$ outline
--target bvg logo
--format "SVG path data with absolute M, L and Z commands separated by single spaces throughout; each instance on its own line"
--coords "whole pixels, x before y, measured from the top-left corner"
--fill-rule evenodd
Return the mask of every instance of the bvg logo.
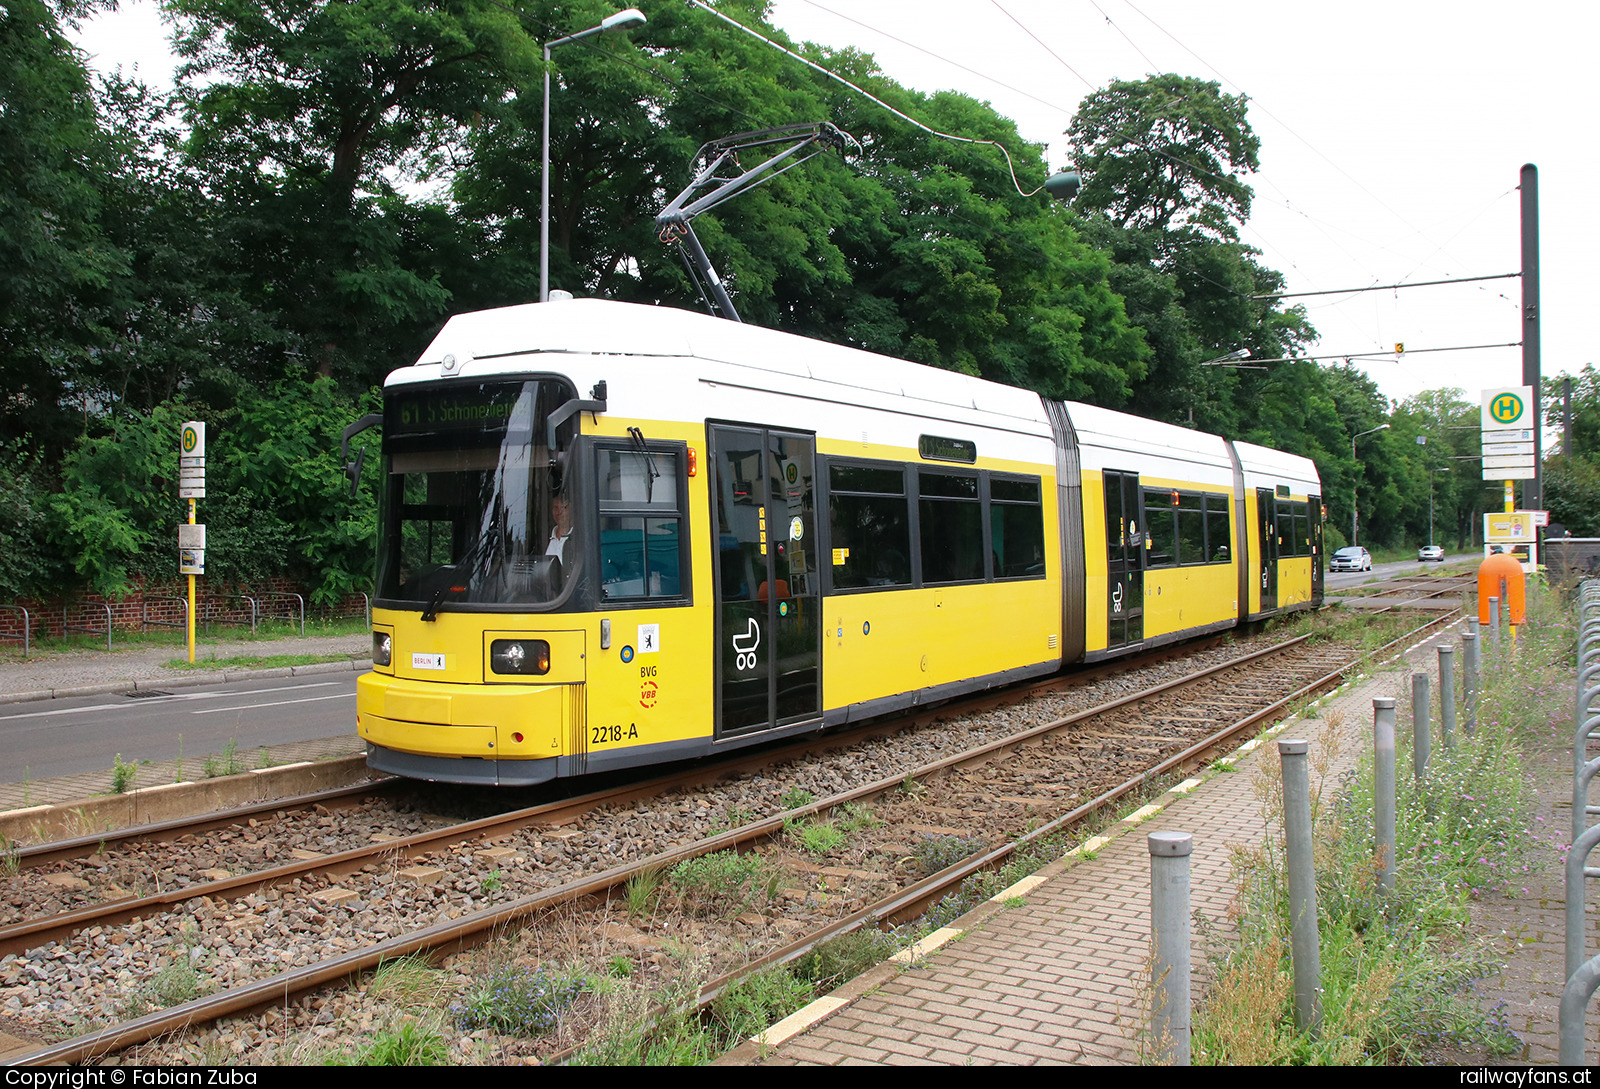
M 1495 397 L 1489 404 L 1489 413 L 1492 419 L 1501 424 L 1513 424 L 1519 420 L 1524 412 L 1524 403 L 1521 397 L 1511 392 L 1503 392 Z

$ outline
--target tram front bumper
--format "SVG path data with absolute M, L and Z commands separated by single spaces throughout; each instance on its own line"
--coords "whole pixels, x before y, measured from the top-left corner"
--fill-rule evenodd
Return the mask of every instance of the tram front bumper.
M 420 755 L 505 760 L 546 759 L 562 755 L 564 740 L 571 735 L 568 719 L 582 685 L 480 685 L 412 681 L 373 672 L 360 676 L 357 687 L 358 734 L 368 743 L 392 750 Z

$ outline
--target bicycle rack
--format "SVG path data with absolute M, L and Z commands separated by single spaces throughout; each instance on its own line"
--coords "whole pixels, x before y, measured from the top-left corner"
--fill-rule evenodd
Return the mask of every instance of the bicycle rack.
M 20 636 L 5 634 L 0 634 L 0 638 L 7 639 L 21 639 L 24 644 L 24 658 L 29 655 L 31 647 L 31 619 L 27 609 L 19 605 L 0 604 L 0 610 L 6 610 L 20 612 L 23 618 L 22 625 L 22 632 Z
M 92 607 L 97 607 L 105 611 L 106 621 L 104 632 L 106 638 L 108 651 L 112 649 L 112 612 L 108 605 L 102 602 L 80 602 L 78 606 L 79 610 L 86 610 Z M 101 634 L 100 629 L 82 624 L 73 625 L 69 621 L 71 606 L 63 604 L 63 634 L 74 631 L 97 635 Z
M 248 604 L 250 611 L 249 625 L 252 634 L 255 634 L 259 618 L 259 609 L 257 599 L 251 595 L 235 594 L 221 594 L 209 596 L 206 600 L 206 608 L 204 616 L 204 629 L 208 635 L 215 615 L 214 605 L 218 601 L 241 601 Z M 244 621 L 216 620 L 217 624 L 242 624 Z
M 258 595 L 262 599 L 282 599 L 287 604 L 291 598 L 298 609 L 298 619 L 301 637 L 305 636 L 305 607 L 302 595 L 290 592 L 264 592 Z M 292 624 L 297 620 L 295 614 L 287 609 L 283 613 L 267 612 L 263 611 L 260 615 L 260 619 L 284 619 Z
M 187 630 L 188 622 L 188 601 L 184 597 L 161 595 L 144 595 L 141 611 L 141 625 L 142 631 L 147 631 L 150 626 L 172 627 Z M 183 616 L 182 621 L 172 621 L 156 619 L 151 619 L 149 615 L 149 605 L 151 601 L 164 602 L 175 602 L 180 606 Z

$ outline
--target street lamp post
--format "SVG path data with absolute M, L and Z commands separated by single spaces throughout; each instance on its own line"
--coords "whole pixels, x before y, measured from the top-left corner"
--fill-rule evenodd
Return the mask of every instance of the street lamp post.
M 647 22 L 645 15 L 637 9 L 629 8 L 611 15 L 592 28 L 545 43 L 543 47 L 544 83 L 541 187 L 542 191 L 540 249 L 540 302 L 549 300 L 548 264 L 549 232 L 549 177 L 550 163 L 549 144 L 550 122 L 550 74 L 551 52 L 553 48 L 586 39 L 611 30 L 635 27 Z
M 1356 472 L 1352 490 L 1352 526 L 1351 545 L 1358 544 L 1358 497 L 1360 466 L 1356 459 L 1356 440 L 1366 435 L 1391 428 L 1391 424 L 1386 424 L 1358 433 L 1352 437 L 1352 459 L 1356 464 Z
M 1447 466 L 1442 468 L 1433 468 L 1430 473 L 1430 527 L 1428 543 L 1431 545 L 1435 543 L 1434 536 L 1434 489 L 1433 474 L 1443 472 L 1451 472 Z

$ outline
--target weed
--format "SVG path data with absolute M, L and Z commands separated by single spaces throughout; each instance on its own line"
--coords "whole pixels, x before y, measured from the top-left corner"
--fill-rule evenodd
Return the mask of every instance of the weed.
M 952 835 L 928 835 L 919 840 L 914 850 L 914 856 L 920 876 L 926 876 L 936 873 L 981 851 L 987 846 L 984 840 L 974 837 L 964 837 Z
M 119 1016 L 127 1020 L 194 1000 L 204 993 L 202 980 L 186 947 L 180 944 L 175 947 L 170 962 L 120 1004 Z
M 23 786 L 25 807 L 31 807 L 33 804 L 31 791 L 32 787 L 31 774 L 31 766 L 25 766 Z
M 267 747 L 263 745 L 259 747 L 256 770 L 264 770 L 276 766 L 276 762 L 271 756 Z
M 328 1065 L 383 1066 L 445 1066 L 449 1059 L 449 1050 L 443 1035 L 434 1024 L 408 1018 L 397 1025 L 383 1029 L 354 1053 L 340 1053 L 329 1057 Z
M 793 970 L 798 977 L 810 981 L 818 992 L 829 991 L 861 974 L 891 956 L 901 944 L 894 933 L 870 928 L 862 928 L 840 936 L 824 943 L 795 963 Z
M 18 845 L 0 832 L 0 875 L 7 878 L 14 877 L 20 872 L 20 853 Z
M 503 887 L 503 876 L 498 867 L 485 876 L 480 883 L 481 890 L 487 894 L 492 894 Z
M 177 737 L 177 753 L 174 782 L 184 782 L 184 747 L 183 736 L 180 732 Z
M 111 789 L 113 793 L 120 794 L 127 792 L 134 782 L 138 771 L 138 764 L 134 762 L 124 762 L 119 752 L 114 759 L 111 781 Z
M 221 754 L 212 754 L 205 757 L 204 767 L 205 777 L 210 778 L 239 774 L 247 770 L 237 755 L 237 738 L 230 738 Z
M 372 996 L 404 1005 L 427 1006 L 437 1001 L 446 985 L 440 972 L 434 969 L 424 957 L 414 955 L 385 961 L 375 970 L 368 991 Z
M 689 902 L 692 910 L 707 914 L 719 911 L 729 915 L 737 913 L 754 898 L 757 885 L 769 876 L 767 863 L 757 854 L 739 854 L 730 850 L 701 856 L 678 863 L 671 871 L 671 881 L 683 899 Z
M 548 972 L 542 967 L 508 965 L 492 969 L 469 988 L 450 1012 L 455 1023 L 465 1031 L 486 1028 L 498 1033 L 525 1036 L 541 1035 L 555 1028 L 561 1015 L 585 989 L 582 982 Z
M 797 786 L 792 788 L 782 797 L 782 804 L 785 809 L 796 809 L 810 804 L 815 800 L 813 794 L 803 788 Z
M 1002 902 L 1002 906 L 1009 909 L 1018 908 L 1025 906 L 1027 902 L 1025 896 L 1014 896 L 1005 898 Z
M 633 972 L 633 962 L 626 956 L 618 954 L 612 956 L 608 962 L 607 969 L 609 974 L 616 979 L 625 979 L 631 976 Z
M 868 807 L 854 803 L 848 803 L 834 813 L 834 820 L 841 831 L 848 834 L 864 828 L 876 827 L 881 823 Z
M 812 854 L 825 854 L 845 843 L 846 835 L 833 825 L 831 821 L 805 821 L 791 826 L 788 831 L 804 850 Z
M 914 778 L 912 774 L 908 772 L 903 778 L 898 789 L 901 793 L 911 798 L 919 797 L 926 791 L 926 785 Z
M 624 892 L 629 917 L 638 917 L 651 913 L 654 909 L 662 879 L 662 873 L 659 868 L 651 867 L 640 871 L 628 879 Z

